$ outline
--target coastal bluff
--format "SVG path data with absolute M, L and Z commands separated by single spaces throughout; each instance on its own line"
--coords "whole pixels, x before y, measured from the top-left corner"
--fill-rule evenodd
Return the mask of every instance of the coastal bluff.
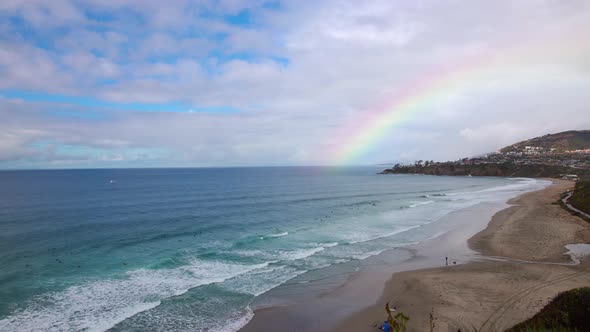
M 483 176 L 516 177 L 557 178 L 564 174 L 576 174 L 579 176 L 590 176 L 590 170 L 586 169 L 575 169 L 570 167 L 538 164 L 495 163 L 477 164 L 470 164 L 454 162 L 438 162 L 428 165 L 397 165 L 389 169 L 384 170 L 378 174 L 412 174 L 435 175 L 458 176 Z
M 550 134 L 520 142 L 501 149 L 497 152 L 491 153 L 476 157 L 459 159 L 454 161 L 439 162 L 418 160 L 412 164 L 397 164 L 390 168 L 384 170 L 378 174 L 413 174 L 463 176 L 531 177 L 560 178 L 566 175 L 572 175 L 579 178 L 590 177 L 590 131 L 584 130 L 582 131 L 570 131 L 554 134 Z

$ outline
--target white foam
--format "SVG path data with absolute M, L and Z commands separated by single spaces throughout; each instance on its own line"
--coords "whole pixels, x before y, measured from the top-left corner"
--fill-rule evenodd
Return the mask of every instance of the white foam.
M 305 270 L 299 270 L 291 267 L 283 266 L 270 267 L 261 268 L 239 276 L 228 281 L 224 282 L 224 287 L 230 290 L 246 294 L 250 294 L 254 296 L 259 296 L 295 277 L 308 271 Z
M 354 255 L 353 254 L 352 258 L 358 260 L 363 260 L 372 256 L 374 256 L 378 255 L 387 250 L 388 249 L 382 249 L 380 250 L 370 251 L 365 253 Z
M 444 231 L 438 232 L 435 234 L 425 239 L 425 241 L 431 240 L 437 238 L 446 234 L 451 230 L 446 230 Z
M 290 234 L 287 232 L 282 232 L 280 233 L 274 233 L 263 236 L 260 236 L 259 239 L 262 240 L 270 238 L 275 238 L 287 236 Z
M 546 187 L 550 185 L 552 181 L 534 179 L 530 178 L 509 178 L 515 182 L 506 185 L 483 189 L 475 191 L 469 192 L 461 192 L 450 194 L 451 195 L 466 195 L 494 193 L 502 192 L 510 195 L 510 198 L 515 193 L 519 192 L 530 191 L 537 189 L 541 189 Z M 499 200 L 503 200 L 506 198 L 503 196 L 496 196 Z
M 423 205 L 425 205 L 433 203 L 435 201 L 430 200 L 428 201 L 420 202 L 416 202 L 409 205 L 408 206 L 409 208 L 413 208 Z
M 257 249 L 252 249 L 250 250 L 241 250 L 233 252 L 241 256 L 250 257 L 260 257 L 263 255 L 265 255 L 265 252 L 261 250 Z
M 413 225 L 415 226 L 403 227 L 399 228 L 393 231 L 385 233 L 382 233 L 378 235 L 374 234 L 355 234 L 354 238 L 351 239 L 347 242 L 350 244 L 354 244 L 371 241 L 392 236 L 400 233 L 422 226 L 420 225 Z
M 271 234 L 267 236 L 273 238 L 286 236 L 290 234 L 287 232 L 283 232 L 281 233 Z
M 326 249 L 323 247 L 316 247 L 318 248 L 300 249 L 292 251 L 286 251 L 279 254 L 279 259 L 282 260 L 292 261 L 301 259 L 306 258 Z
M 50 293 L 36 297 L 28 303 L 27 308 L 16 312 L 12 315 L 0 320 L 0 331 L 68 331 L 72 330 L 103 331 L 138 313 L 158 306 L 162 299 L 182 294 L 192 288 L 208 284 L 220 282 L 258 268 L 266 267 L 268 263 L 253 265 L 245 265 L 200 261 L 195 259 L 189 265 L 174 269 L 151 270 L 147 269 L 142 269 L 129 272 L 122 277 L 90 282 L 86 284 L 71 287 L 61 292 Z
M 243 311 L 237 312 L 233 315 L 231 315 L 235 317 L 230 317 L 225 321 L 220 323 L 219 326 L 215 326 L 208 329 L 205 331 L 216 332 L 236 332 L 242 328 L 254 317 L 254 313 L 248 305 Z

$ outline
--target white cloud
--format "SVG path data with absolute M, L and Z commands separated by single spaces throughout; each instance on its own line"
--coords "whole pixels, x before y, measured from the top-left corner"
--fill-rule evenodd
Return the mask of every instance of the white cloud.
M 34 142 L 47 141 L 109 151 L 100 163 L 142 159 L 139 151 L 165 151 L 166 161 L 156 152 L 147 159 L 155 165 L 310 164 L 334 162 L 325 157 L 349 137 L 337 137 L 345 125 L 354 128 L 359 119 L 389 110 L 399 92 L 418 81 L 428 85 L 444 67 L 466 70 L 436 89 L 445 92 L 386 133 L 358 163 L 419 159 L 449 159 L 492 151 L 518 140 L 560 130 L 589 128 L 590 48 L 590 5 L 585 1 L 560 2 L 535 0 L 517 1 L 359 1 L 282 2 L 278 9 L 264 9 L 262 1 L 140 1 L 136 0 L 79 2 L 62 0 L 54 3 L 27 1 L 1 2 L 0 15 L 19 15 L 41 33 L 33 37 L 11 33 L 0 41 L 0 89 L 17 89 L 89 97 L 123 105 L 112 109 L 0 100 L 1 159 L 43 165 L 53 157 L 65 163 L 68 156 L 46 153 L 35 160 Z M 189 109 L 232 106 L 242 113 L 154 113 L 130 112 L 126 103 L 181 103 Z M 221 17 L 238 14 L 248 9 L 251 21 L 247 26 L 231 25 Z M 59 115 L 65 109 L 69 112 L 94 112 L 102 115 L 99 120 Z M 0 33 L 18 32 L 20 27 L 2 26 Z M 54 35 L 56 26 L 68 28 L 65 34 Z M 97 13 L 109 14 L 106 20 L 96 19 Z M 288 59 L 287 65 L 276 58 Z

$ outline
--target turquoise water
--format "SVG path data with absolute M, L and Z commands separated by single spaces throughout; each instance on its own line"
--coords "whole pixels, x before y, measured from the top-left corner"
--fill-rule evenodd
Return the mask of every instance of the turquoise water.
M 377 167 L 351 168 L 293 167 L 289 168 L 167 169 L 119 170 L 0 171 L 0 331 L 135 331 L 158 330 L 183 331 L 236 331 L 251 318 L 250 304 L 254 298 L 300 274 L 335 264 L 367 258 L 384 250 L 422 241 L 435 235 L 430 225 L 449 213 L 483 202 L 500 201 L 540 186 L 536 180 L 523 179 L 413 176 L 409 175 L 376 175 Z

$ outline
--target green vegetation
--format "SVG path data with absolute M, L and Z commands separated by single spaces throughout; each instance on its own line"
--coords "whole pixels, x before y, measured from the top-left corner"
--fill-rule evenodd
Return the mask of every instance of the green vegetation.
M 569 199 L 569 203 L 576 208 L 587 213 L 590 213 L 590 180 L 581 180 L 576 183 L 573 195 Z
M 531 318 L 510 328 L 505 332 L 550 331 L 590 331 L 590 287 L 584 287 L 567 291 L 559 294 L 547 305 L 541 311 Z
M 384 170 L 382 174 L 424 174 L 429 175 L 480 176 L 524 177 L 545 177 L 558 178 L 562 174 L 577 174 L 581 176 L 590 176 L 590 169 L 574 169 L 570 167 L 554 165 L 532 164 L 519 164 L 510 162 L 496 163 L 484 163 L 478 164 L 451 162 L 433 162 L 426 164 L 417 163 L 413 165 L 395 165 L 393 168 Z
M 388 301 L 385 305 L 385 310 L 387 313 L 387 320 L 390 325 L 392 332 L 406 332 L 407 326 L 406 328 L 407 322 L 410 318 L 401 312 L 399 312 L 394 316 L 392 316 L 392 312 Z
M 579 213 L 572 210 L 567 206 L 564 204 L 563 200 L 569 193 L 570 192 L 565 192 L 560 195 L 560 198 L 556 201 L 551 204 L 559 205 L 562 208 L 569 213 L 582 219 L 590 223 L 590 219 Z
M 553 148 L 560 152 L 567 151 L 590 149 L 590 131 L 586 130 L 580 131 L 568 131 L 555 134 L 550 134 L 520 142 L 504 148 L 500 151 L 505 152 L 511 151 L 526 146 L 532 146 L 541 147 L 545 149 L 549 149 Z

